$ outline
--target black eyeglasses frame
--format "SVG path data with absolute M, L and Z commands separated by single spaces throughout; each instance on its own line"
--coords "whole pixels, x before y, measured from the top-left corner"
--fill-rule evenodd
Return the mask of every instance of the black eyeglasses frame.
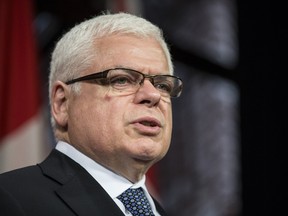
M 170 97 L 179 97 L 181 94 L 183 87 L 183 83 L 182 79 L 176 76 L 167 74 L 163 75 L 148 75 L 133 69 L 125 68 L 117 67 L 119 68 L 114 68 L 105 70 L 100 72 L 96 72 L 91 74 L 80 77 L 66 81 L 65 84 L 68 85 L 73 84 L 77 82 L 93 80 L 102 79 L 106 79 L 109 72 L 109 71 L 114 70 L 119 70 L 132 71 L 142 75 L 143 77 L 142 81 L 139 84 L 141 85 L 147 77 L 148 80 L 149 79 L 152 84 L 154 84 L 154 78 L 157 77 L 171 77 L 175 79 L 180 81 L 180 85 L 178 87 L 177 91 L 178 93 L 174 95 L 170 95 Z

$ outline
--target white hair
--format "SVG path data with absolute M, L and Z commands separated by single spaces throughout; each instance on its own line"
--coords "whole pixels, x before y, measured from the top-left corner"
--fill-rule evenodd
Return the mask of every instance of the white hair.
M 49 89 L 49 97 L 51 103 L 51 96 L 53 83 L 58 80 L 63 81 L 74 78 L 82 71 L 88 70 L 94 63 L 97 50 L 94 45 L 96 39 L 117 34 L 120 35 L 134 35 L 138 37 L 146 37 L 153 38 L 158 41 L 162 48 L 166 57 L 170 74 L 173 74 L 173 66 L 169 49 L 164 39 L 161 29 L 143 18 L 126 13 L 119 13 L 115 14 L 103 14 L 87 20 L 75 26 L 69 31 L 58 41 L 52 54 L 52 58 L 50 64 Z M 73 85 L 74 88 L 77 88 L 77 85 Z M 54 126 L 53 119 L 51 124 Z

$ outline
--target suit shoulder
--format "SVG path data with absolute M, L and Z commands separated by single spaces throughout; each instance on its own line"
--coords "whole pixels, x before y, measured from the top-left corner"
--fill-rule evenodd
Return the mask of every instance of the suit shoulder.
M 26 167 L 10 171 L 0 174 L 0 185 L 3 187 L 7 185 L 11 185 L 20 184 L 26 181 L 33 181 L 33 178 L 37 178 L 36 177 L 41 175 L 41 170 L 37 165 L 33 165 L 33 166 Z

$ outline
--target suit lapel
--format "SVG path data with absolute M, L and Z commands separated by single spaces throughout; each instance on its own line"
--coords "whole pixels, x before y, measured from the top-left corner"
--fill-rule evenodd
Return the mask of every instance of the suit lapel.
M 77 215 L 81 216 L 96 215 L 118 216 L 123 216 L 123 214 L 116 204 L 95 179 L 84 169 L 81 166 L 65 155 L 61 153 L 56 150 L 54 150 L 44 162 L 40 166 L 44 174 L 44 175 L 48 176 L 58 182 L 60 186 L 56 190 L 57 195 L 61 198 L 63 202 L 71 208 Z
M 43 174 L 48 177 L 52 180 L 59 185 L 55 191 L 56 193 L 63 202 L 64 203 L 69 206 L 71 210 L 80 216 L 96 215 L 115 216 L 123 216 L 122 212 L 111 198 L 94 178 L 82 167 L 74 161 L 68 157 L 57 150 L 53 150 L 49 156 L 44 162 L 39 165 L 42 170 Z M 158 202 L 154 199 L 157 211 L 159 212 L 161 216 L 166 216 L 167 214 Z
M 155 204 L 155 206 L 158 212 L 161 216 L 167 216 L 167 214 L 163 208 L 162 207 L 157 200 L 152 197 Z

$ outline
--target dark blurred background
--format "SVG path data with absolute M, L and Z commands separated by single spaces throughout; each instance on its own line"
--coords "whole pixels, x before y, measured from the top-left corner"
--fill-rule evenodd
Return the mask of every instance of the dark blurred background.
M 286 187 L 287 174 L 285 145 L 287 145 L 287 86 L 284 77 L 287 72 L 287 42 L 288 38 L 287 19 L 288 3 L 284 1 L 280 3 L 270 0 L 257 1 L 233 0 L 164 0 L 160 1 L 148 0 L 34 0 L 34 26 L 36 31 L 40 73 L 42 81 L 42 95 L 48 114 L 47 86 L 50 56 L 56 42 L 66 31 L 77 23 L 108 10 L 112 12 L 125 11 L 143 16 L 163 29 L 165 37 L 169 43 L 175 66 L 175 73 L 184 79 L 184 92 L 180 99 L 173 100 L 174 122 L 174 129 L 171 147 L 166 157 L 154 167 L 150 174 L 155 195 L 159 198 L 170 215 L 193 216 L 287 215 L 286 203 L 288 199 Z M 47 123 L 50 115 L 46 115 Z M 51 138 L 51 145 L 55 144 Z

